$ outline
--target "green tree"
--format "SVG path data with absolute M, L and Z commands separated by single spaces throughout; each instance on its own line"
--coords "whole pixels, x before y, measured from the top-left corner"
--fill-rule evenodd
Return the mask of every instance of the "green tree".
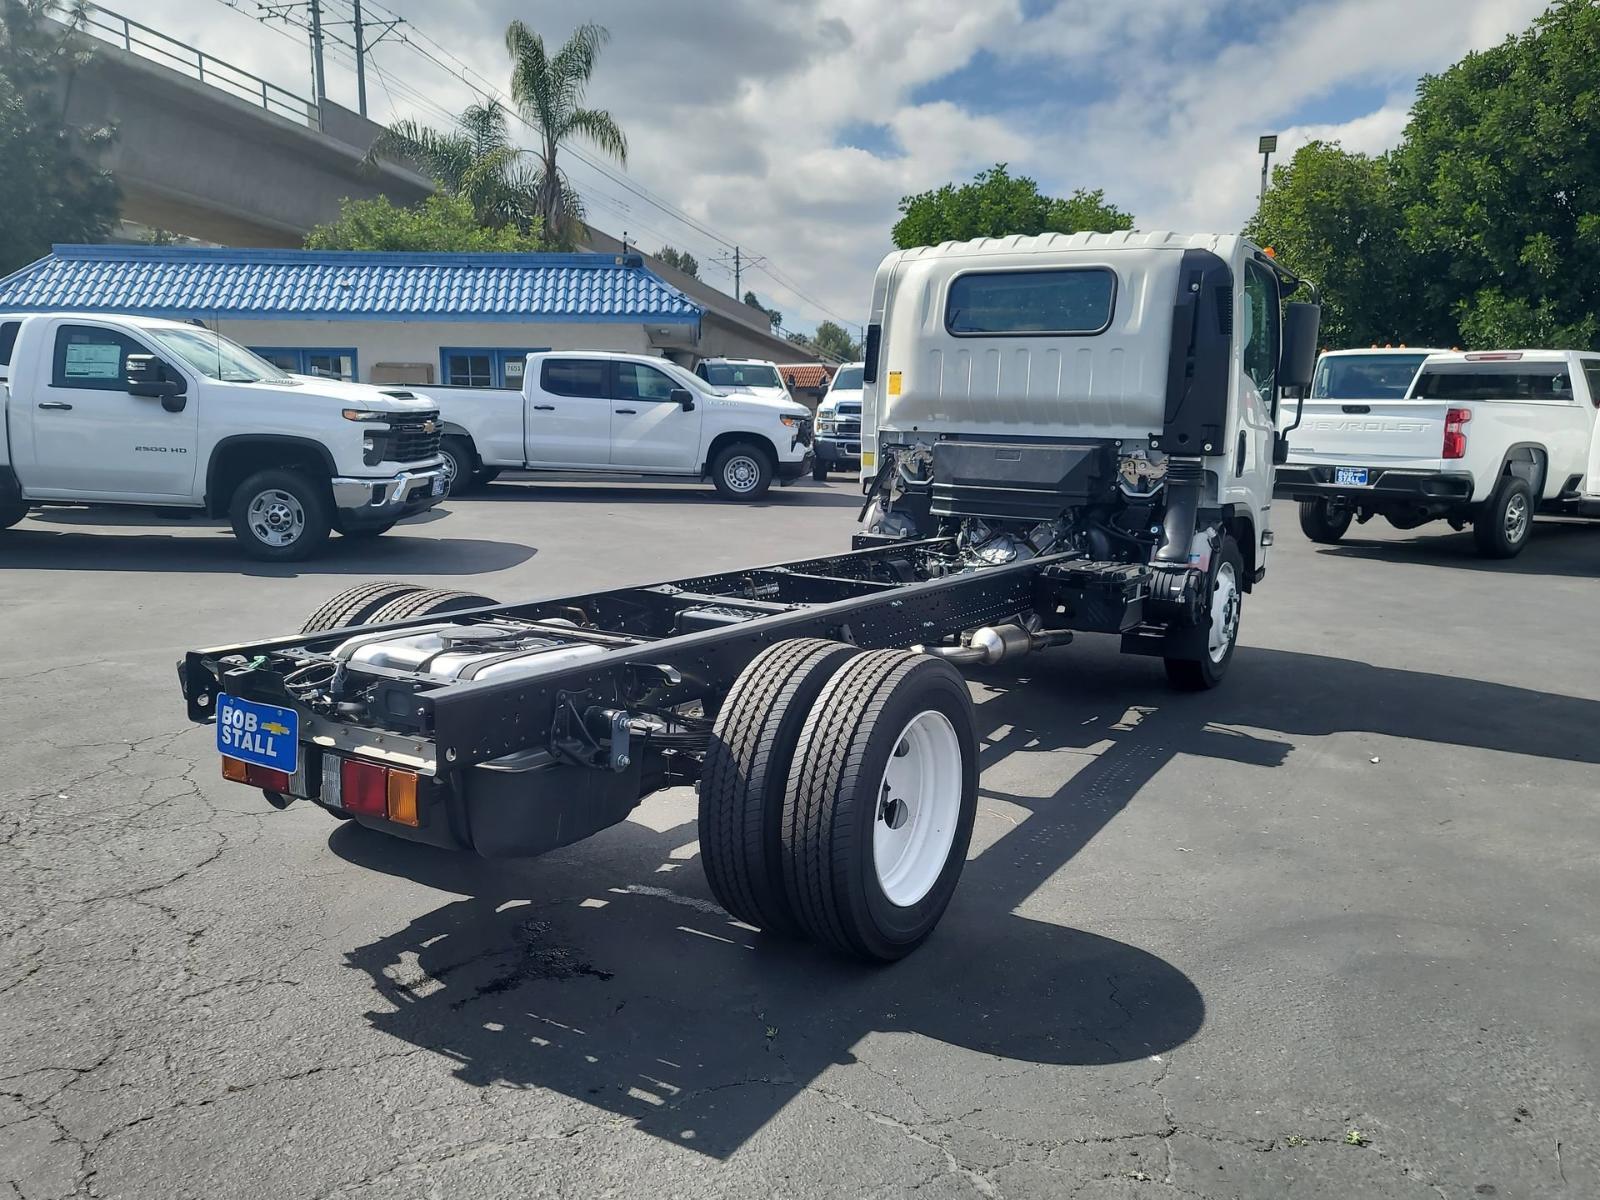
M 937 189 L 903 197 L 898 205 L 902 216 L 892 229 L 893 240 L 899 248 L 936 244 L 944 241 L 1048 232 L 1113 231 L 1133 228 L 1133 216 L 1105 202 L 1103 190 L 1078 189 L 1068 198 L 1053 198 L 1041 194 L 1035 179 L 1011 176 L 1004 162 L 979 173 L 972 182 L 959 185 L 950 182 Z
M 531 181 L 537 191 L 537 211 L 550 238 L 558 245 L 571 246 L 582 234 L 583 203 L 559 167 L 558 156 L 561 146 L 581 137 L 603 153 L 625 166 L 628 146 L 624 134 L 608 111 L 583 106 L 583 99 L 600 50 L 610 36 L 605 28 L 592 22 L 579 26 L 553 58 L 547 54 L 543 38 L 519 20 L 512 20 L 504 38 L 512 60 L 511 95 L 522 118 L 539 133 L 541 140 Z
M 1401 204 L 1386 160 L 1343 150 L 1338 144 L 1315 141 L 1300 147 L 1288 162 L 1277 166 L 1266 198 L 1243 232 L 1257 244 L 1272 247 L 1282 262 L 1318 285 L 1323 301 L 1322 343 L 1335 348 L 1406 341 L 1413 344 L 1448 343 L 1455 337 L 1453 321 L 1434 322 L 1431 329 L 1419 323 L 1416 289 L 1416 257 L 1402 236 Z
M 680 251 L 668 245 L 662 247 L 655 256 L 658 260 L 690 277 L 698 278 L 698 263 L 692 254 Z
M 397 121 L 378 135 L 367 158 L 388 157 L 403 160 L 434 180 L 441 192 L 467 201 L 479 225 L 497 229 L 510 226 L 527 231 L 539 218 L 539 197 L 532 171 L 519 160 L 523 152 L 511 141 L 506 110 L 497 102 L 492 100 L 467 106 L 449 130 L 438 130 L 409 119 Z
M 7 273 L 46 254 L 54 242 L 93 242 L 106 238 L 119 217 L 120 191 L 109 173 L 98 166 L 98 153 L 115 135 L 111 129 L 74 127 L 64 117 L 74 75 L 93 55 L 81 38 L 65 37 L 54 16 L 76 30 L 84 21 L 81 8 L 64 14 L 59 0 L 0 0 L 0 173 L 0 273 Z
M 783 318 L 782 311 L 766 307 L 762 304 L 754 291 L 746 291 L 743 300 L 744 304 L 765 314 L 773 330 L 781 329 Z
M 368 200 L 342 200 L 338 220 L 311 229 L 305 244 L 312 249 L 337 250 L 470 252 L 525 252 L 543 249 L 537 218 L 527 230 L 508 224 L 495 229 L 481 223 L 467 198 L 439 193 L 412 207 L 396 206 L 383 196 Z
M 861 357 L 862 349 L 861 344 L 850 337 L 843 327 L 831 320 L 825 320 L 818 324 L 814 336 L 809 340 L 819 353 L 826 357 L 839 361 L 853 361 Z
M 1558 0 L 1523 33 L 1421 81 L 1402 145 L 1394 154 L 1393 169 L 1404 207 L 1405 237 L 1418 255 L 1423 307 L 1430 321 L 1454 321 L 1469 345 L 1595 346 L 1600 302 L 1600 9 L 1590 0 Z

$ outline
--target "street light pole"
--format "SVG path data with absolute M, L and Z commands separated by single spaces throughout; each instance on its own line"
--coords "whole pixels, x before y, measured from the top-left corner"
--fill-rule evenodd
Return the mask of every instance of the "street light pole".
M 1265 199 L 1269 184 L 1269 167 L 1271 155 L 1277 150 L 1278 135 L 1264 135 L 1259 138 L 1258 150 L 1262 155 L 1262 162 L 1260 196 L 1260 202 L 1264 205 Z

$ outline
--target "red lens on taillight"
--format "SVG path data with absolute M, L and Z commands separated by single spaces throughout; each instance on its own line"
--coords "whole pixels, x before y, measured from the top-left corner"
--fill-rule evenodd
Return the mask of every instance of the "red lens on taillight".
M 387 815 L 387 770 L 383 766 L 348 758 L 343 760 L 341 767 L 341 797 L 344 809 L 349 812 L 364 815 L 383 817 Z
M 291 776 L 287 773 L 224 756 L 222 760 L 222 774 L 225 779 L 281 794 L 288 794 L 291 786 Z
M 1442 457 L 1446 459 L 1460 459 L 1465 457 L 1466 449 L 1465 424 L 1471 420 L 1471 409 L 1457 408 L 1447 408 L 1443 444 Z

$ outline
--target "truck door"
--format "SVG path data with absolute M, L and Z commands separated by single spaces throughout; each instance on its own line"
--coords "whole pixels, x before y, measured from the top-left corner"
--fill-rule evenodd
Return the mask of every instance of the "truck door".
M 1242 375 L 1238 391 L 1239 421 L 1229 453 L 1224 492 L 1233 503 L 1249 508 L 1258 538 L 1270 528 L 1270 498 L 1272 487 L 1273 400 L 1277 385 L 1276 377 L 1281 339 L 1281 312 L 1278 283 L 1271 272 L 1248 259 L 1245 264 L 1242 342 Z
M 89 500 L 192 499 L 196 473 L 199 396 L 192 380 L 183 412 L 167 412 L 160 399 L 130 396 L 125 383 L 127 355 L 155 353 L 150 347 L 115 329 L 87 324 L 61 324 L 55 330 L 50 363 L 36 372 L 37 384 L 27 396 L 13 393 L 12 404 L 31 404 L 31 459 L 18 471 L 28 495 L 43 498 L 59 497 Z M 171 355 L 157 355 L 171 364 Z
M 611 425 L 611 463 L 617 468 L 653 471 L 693 472 L 699 469 L 702 405 L 687 411 L 671 396 L 681 385 L 665 372 L 645 364 L 621 361 L 614 363 L 613 399 Z
M 1588 415 L 1590 419 L 1587 461 L 1584 479 L 1580 489 L 1586 500 L 1600 500 L 1600 359 L 1585 359 L 1581 360 L 1586 387 L 1589 394 Z
M 604 468 L 609 462 L 611 409 L 610 388 L 610 360 L 560 357 L 540 359 L 538 377 L 526 381 L 526 459 L 530 466 Z

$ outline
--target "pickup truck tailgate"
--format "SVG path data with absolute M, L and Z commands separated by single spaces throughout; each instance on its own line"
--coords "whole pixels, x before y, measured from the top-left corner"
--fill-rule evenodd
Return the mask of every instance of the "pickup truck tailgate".
M 1405 399 L 1360 401 L 1306 400 L 1301 424 L 1290 436 L 1289 462 L 1298 464 L 1330 466 L 1363 466 L 1438 471 L 1444 467 L 1443 450 L 1447 404 L 1442 401 Z M 1282 408 L 1292 422 L 1294 406 L 1291 401 Z

